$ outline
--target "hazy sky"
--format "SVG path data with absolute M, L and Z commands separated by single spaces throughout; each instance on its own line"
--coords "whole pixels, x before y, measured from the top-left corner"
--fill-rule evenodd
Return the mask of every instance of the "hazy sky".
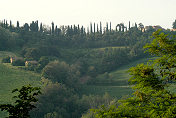
M 16 25 L 16 21 L 19 20 L 21 25 L 26 22 L 29 23 L 32 21 L 39 20 L 39 22 L 43 22 L 44 24 L 51 25 L 52 21 L 59 26 L 64 25 L 80 24 L 88 27 L 90 22 L 94 22 L 99 23 L 101 20 L 104 26 L 106 22 L 112 22 L 112 26 L 115 27 L 115 25 L 119 23 L 123 23 L 128 26 L 128 22 L 131 21 L 131 24 L 136 22 L 137 24 L 142 23 L 146 26 L 149 25 L 160 25 L 165 28 L 171 28 L 173 23 L 176 18 L 176 0 L 0 0 L 0 20 L 7 19 L 8 21 L 12 19 L 12 23 Z

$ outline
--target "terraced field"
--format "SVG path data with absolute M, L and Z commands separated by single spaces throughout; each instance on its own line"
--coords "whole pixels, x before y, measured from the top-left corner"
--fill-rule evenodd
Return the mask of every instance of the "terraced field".
M 140 63 L 145 63 L 149 60 L 154 59 L 152 58 L 144 58 L 146 59 L 141 59 L 133 62 L 127 65 L 122 66 L 115 71 L 114 71 L 110 73 L 103 74 L 98 76 L 100 83 L 98 83 L 91 85 L 86 86 L 82 88 L 82 92 L 86 94 L 102 95 L 106 92 L 110 94 L 112 96 L 118 98 L 120 98 L 127 95 L 130 95 L 132 92 L 133 91 L 128 84 L 128 80 L 130 77 L 128 71 L 130 67 L 133 67 Z M 107 75 L 107 79 L 106 77 Z M 107 80 L 108 79 L 110 80 Z

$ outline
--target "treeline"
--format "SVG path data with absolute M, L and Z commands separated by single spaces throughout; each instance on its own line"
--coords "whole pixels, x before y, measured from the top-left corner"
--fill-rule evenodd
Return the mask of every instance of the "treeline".
M 80 67 L 80 72 L 81 76 L 89 76 L 93 77 L 93 78 L 99 74 L 107 72 L 114 70 L 120 66 L 128 63 L 133 60 L 147 56 L 142 48 L 147 42 L 150 42 L 149 37 L 154 30 L 152 29 L 145 31 L 142 22 L 138 26 L 135 22 L 135 26 L 132 27 L 129 21 L 128 28 L 122 23 L 118 24 L 115 29 L 112 28 L 111 23 L 107 23 L 103 30 L 103 28 L 101 21 L 99 25 L 94 23 L 90 23 L 90 27 L 86 32 L 84 27 L 79 25 L 77 26 L 73 25 L 69 26 L 63 26 L 59 27 L 52 22 L 51 27 L 42 24 L 37 21 L 32 21 L 30 24 L 26 23 L 21 27 L 18 20 L 15 27 L 10 20 L 10 25 L 6 20 L 0 22 L 0 29 L 1 37 L 0 42 L 1 45 L 0 50 L 16 51 L 27 61 L 37 61 L 39 64 L 32 66 L 26 68 L 38 72 L 42 72 L 42 69 L 51 61 L 56 60 L 63 61 L 70 65 L 76 65 Z

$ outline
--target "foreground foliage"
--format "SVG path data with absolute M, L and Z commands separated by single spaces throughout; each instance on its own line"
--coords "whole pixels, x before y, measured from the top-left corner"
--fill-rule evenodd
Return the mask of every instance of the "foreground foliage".
M 149 53 L 160 57 L 153 61 L 149 64 L 149 63 L 145 65 L 144 64 L 140 64 L 135 67 L 131 68 L 129 71 L 132 76 L 129 81 L 129 82 L 132 86 L 132 87 L 135 91 L 133 94 L 134 96 L 124 100 L 120 100 L 118 104 L 119 105 L 113 105 L 108 108 L 103 106 L 101 108 L 92 110 L 96 113 L 96 117 L 101 118 L 108 117 L 106 118 L 125 117 L 131 117 L 133 118 L 138 117 L 149 118 L 154 117 L 159 118 L 168 117 L 166 118 L 176 117 L 176 94 L 171 92 L 167 89 L 171 83 L 175 82 L 176 78 L 176 59 L 175 61 L 176 55 L 176 42 L 175 38 L 172 37 L 159 31 L 157 31 L 153 33 L 154 38 L 155 38 L 151 44 L 148 44 L 144 47 L 147 48 Z
M 13 93 L 15 92 L 19 92 L 19 94 L 18 95 L 13 97 L 14 98 L 16 98 L 15 104 L 4 104 L 0 105 L 1 112 L 2 111 L 7 111 L 9 113 L 9 117 L 7 118 L 29 118 L 29 114 L 30 110 L 34 109 L 32 108 L 37 108 L 32 104 L 38 101 L 36 98 L 36 96 L 40 94 L 41 92 L 40 93 L 40 88 L 38 87 L 33 87 L 30 85 L 27 86 L 22 86 L 22 88 L 20 89 L 15 89 L 11 92 Z

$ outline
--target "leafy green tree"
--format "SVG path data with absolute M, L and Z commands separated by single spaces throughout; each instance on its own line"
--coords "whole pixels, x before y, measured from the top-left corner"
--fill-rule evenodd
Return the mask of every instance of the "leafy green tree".
M 83 112 L 82 109 L 79 109 L 79 104 L 78 102 L 79 98 L 77 94 L 76 95 L 72 88 L 71 90 L 64 85 L 59 83 L 53 83 L 44 79 L 44 81 L 42 80 L 46 85 L 43 89 L 42 91 L 42 95 L 40 95 L 38 99 L 39 99 L 37 104 L 36 105 L 38 110 L 36 110 L 34 109 L 31 113 L 32 118 L 69 118 L 78 118 L 80 117 L 82 112 Z M 36 116 L 38 117 L 35 117 Z M 54 117 L 51 117 L 52 116 Z
M 69 65 L 64 62 L 56 61 L 52 61 L 54 62 L 51 62 L 45 66 L 42 72 L 42 76 L 45 78 L 47 78 L 55 82 L 63 83 L 67 83 L 66 82 L 68 76 L 69 70 Z
M 176 94 L 170 91 L 169 91 L 168 87 L 173 84 L 169 82 L 174 82 L 176 79 L 176 59 L 175 61 L 176 55 L 176 40 L 163 33 L 159 32 L 161 31 L 157 31 L 153 33 L 154 38 L 155 38 L 152 43 L 145 46 L 148 50 L 148 52 L 156 56 L 160 56 L 160 57 L 152 61 L 152 63 L 146 65 L 144 64 L 140 64 L 135 67 L 131 68 L 129 71 L 132 76 L 129 81 L 129 83 L 134 86 L 132 87 L 135 91 L 133 94 L 134 96 L 124 100 L 120 100 L 118 106 L 118 107 L 113 105 L 108 108 L 103 106 L 99 109 L 93 110 L 98 118 L 111 117 L 111 118 L 122 117 L 130 117 L 134 118 L 138 117 L 149 118 L 154 117 L 161 118 L 175 118 L 176 116 Z
M 32 109 L 36 108 L 34 104 L 34 103 L 38 101 L 36 97 L 37 95 L 41 94 L 40 89 L 39 87 L 33 87 L 30 85 L 26 85 L 28 86 L 22 86 L 22 88 L 20 89 L 14 89 L 11 93 L 18 92 L 20 93 L 12 98 L 15 98 L 16 99 L 15 104 L 1 104 L 0 107 L 1 111 L 7 111 L 9 113 L 9 117 L 7 118 L 28 118 L 30 117 L 29 113 Z

